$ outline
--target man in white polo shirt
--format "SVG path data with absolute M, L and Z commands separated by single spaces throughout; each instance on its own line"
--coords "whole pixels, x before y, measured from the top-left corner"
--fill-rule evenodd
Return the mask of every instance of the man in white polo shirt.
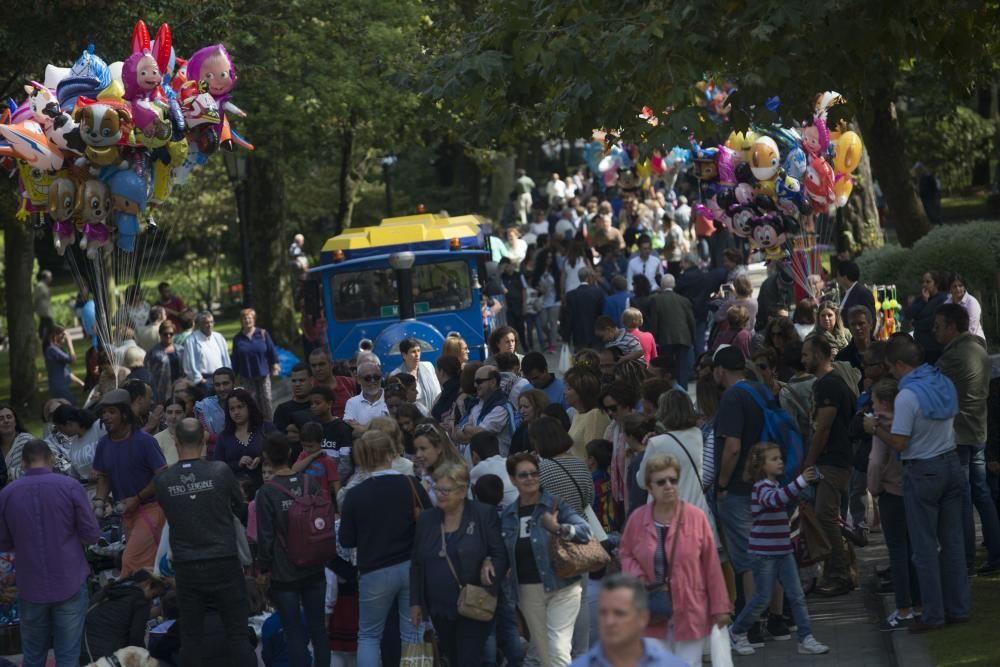
M 385 400 L 384 390 L 381 385 L 382 378 L 380 366 L 370 362 L 362 362 L 357 369 L 357 376 L 362 388 L 362 393 L 347 400 L 344 412 L 344 420 L 353 427 L 355 440 L 366 431 L 371 420 L 379 416 L 388 416 L 389 412 Z

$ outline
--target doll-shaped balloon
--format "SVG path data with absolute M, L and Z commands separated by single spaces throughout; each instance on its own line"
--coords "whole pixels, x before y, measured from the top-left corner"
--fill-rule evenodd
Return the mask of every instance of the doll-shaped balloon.
M 131 114 L 127 105 L 121 102 L 99 101 L 81 97 L 77 101 L 73 116 L 80 125 L 81 138 L 86 145 L 85 159 L 78 160 L 78 166 L 84 166 L 88 160 L 92 165 L 99 167 L 109 166 L 118 163 L 121 159 L 121 145 L 126 141 L 131 129 Z
M 736 167 L 737 154 L 736 151 L 724 145 L 717 145 L 717 157 L 716 161 L 720 188 L 732 188 L 736 186 L 737 180 L 735 171 Z
M 76 231 L 72 221 L 75 211 L 76 186 L 70 178 L 60 177 L 53 180 L 49 186 L 48 193 L 48 213 L 53 222 L 52 229 L 54 247 L 59 255 L 63 256 L 66 250 L 76 239 Z
M 122 68 L 122 81 L 124 88 L 124 99 L 130 104 L 134 124 L 137 130 L 147 137 L 169 138 L 173 129 L 163 110 L 168 108 L 167 98 L 161 86 L 163 79 L 162 71 L 167 67 L 171 53 L 171 44 L 169 29 L 165 24 L 161 26 L 156 45 L 157 51 L 153 51 L 148 31 L 143 21 L 139 20 L 136 25 L 133 34 L 133 53 L 125 61 Z
M 115 173 L 108 181 L 112 199 L 112 211 L 114 215 L 114 224 L 117 230 L 117 245 L 123 251 L 132 253 L 135 249 L 136 239 L 140 231 L 139 214 L 145 211 L 147 200 L 146 183 L 134 170 L 122 170 Z
M 811 156 L 824 156 L 830 143 L 830 135 L 824 118 L 820 116 L 813 117 L 813 124 L 803 127 L 801 134 L 803 138 L 802 143 L 803 149 Z
M 811 156 L 804 181 L 806 192 L 815 213 L 828 213 L 835 207 L 836 197 L 834 190 L 834 173 L 828 162 L 823 158 L 816 156 Z
M 218 44 L 200 49 L 194 53 L 188 61 L 186 67 L 186 76 L 188 81 L 193 81 L 205 84 L 207 92 L 215 99 L 223 113 L 223 120 L 216 128 L 217 133 L 222 134 L 222 126 L 225 122 L 225 112 L 240 116 L 245 115 L 241 110 L 230 102 L 231 94 L 237 79 L 234 65 L 224 45 Z
M 107 219 L 111 211 L 111 193 L 107 184 L 96 179 L 89 179 L 80 186 L 77 191 L 75 208 L 78 228 L 82 228 L 83 235 L 80 241 L 80 247 L 86 251 L 89 259 L 98 260 L 101 250 L 110 246 L 110 231 L 106 224 Z
M 733 204 L 727 211 L 731 220 L 731 229 L 734 234 L 742 238 L 749 238 L 752 233 L 752 220 L 756 216 L 756 212 L 753 206 L 748 204 Z

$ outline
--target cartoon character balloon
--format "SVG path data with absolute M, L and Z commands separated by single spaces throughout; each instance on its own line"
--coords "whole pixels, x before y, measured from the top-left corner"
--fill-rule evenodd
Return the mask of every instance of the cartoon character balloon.
M 70 178 L 60 177 L 53 180 L 49 186 L 48 193 L 48 212 L 53 220 L 52 230 L 55 249 L 60 256 L 64 255 L 66 248 L 76 241 L 76 231 L 72 223 L 72 218 L 75 212 L 76 186 Z
M 82 226 L 83 237 L 80 242 L 80 247 L 86 250 L 88 258 L 93 260 L 99 258 L 100 250 L 110 246 L 110 231 L 106 225 L 106 221 L 111 211 L 111 197 L 110 190 L 105 183 L 96 179 L 89 179 L 77 190 L 76 209 L 78 220 L 78 226 Z
M 806 172 L 805 184 L 806 192 L 815 213 L 825 213 L 831 211 L 836 205 L 836 196 L 834 190 L 834 173 L 828 162 L 821 157 L 815 156 L 810 159 L 809 166 Z
M 860 136 L 856 133 L 852 131 L 846 131 L 841 134 L 835 143 L 834 170 L 839 174 L 849 174 L 856 170 L 860 162 L 863 148 Z
M 761 181 L 770 181 L 775 177 L 780 167 L 780 154 L 776 143 L 770 136 L 760 136 L 753 142 L 750 158 L 750 164 L 753 175 Z
M 121 170 L 112 175 L 108 182 L 112 199 L 112 210 L 114 214 L 114 223 L 118 233 L 117 238 L 117 244 L 120 249 L 126 252 L 134 252 L 136 239 L 140 231 L 138 215 L 145 211 L 147 202 L 146 185 L 144 179 L 131 170 Z

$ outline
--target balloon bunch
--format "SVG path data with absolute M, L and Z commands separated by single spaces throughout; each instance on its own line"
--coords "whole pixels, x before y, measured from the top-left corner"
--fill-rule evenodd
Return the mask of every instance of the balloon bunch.
M 895 333 L 901 330 L 900 321 L 901 305 L 898 300 L 895 285 L 877 285 L 872 287 L 872 293 L 875 300 L 876 324 L 874 336 L 878 340 L 886 341 Z
M 727 227 L 736 235 L 748 239 L 753 246 L 764 250 L 769 259 L 785 258 L 789 237 L 812 224 L 811 215 L 830 213 L 846 203 L 853 186 L 851 175 L 860 162 L 862 147 L 860 136 L 851 131 L 831 133 L 826 124 L 827 112 L 832 105 L 842 103 L 844 99 L 835 93 L 825 93 L 817 97 L 812 123 L 799 130 L 776 126 L 769 129 L 755 128 L 731 133 L 724 144 L 706 149 L 691 137 L 696 175 L 700 181 L 709 219 Z
M 61 256 L 76 240 L 92 261 L 114 246 L 126 253 L 134 252 L 143 214 L 166 201 L 174 183 L 184 183 L 190 173 L 220 148 L 254 148 L 232 130 L 227 115 L 246 116 L 230 99 L 236 80 L 235 65 L 222 43 L 201 48 L 186 61 L 176 56 L 168 24 L 161 25 L 153 41 L 144 22 L 138 21 L 133 31 L 131 54 L 122 62 L 107 64 L 90 45 L 69 69 L 48 65 L 43 82 L 32 81 L 25 85 L 26 99 L 19 105 L 10 100 L 0 117 L 0 167 L 19 175 L 22 197 L 18 218 L 25 220 L 32 214 L 46 214 L 51 219 L 54 243 Z

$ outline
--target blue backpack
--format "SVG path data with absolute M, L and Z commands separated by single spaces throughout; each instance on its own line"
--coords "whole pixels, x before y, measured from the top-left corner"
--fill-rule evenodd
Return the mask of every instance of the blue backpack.
M 804 447 L 802 438 L 795 421 L 764 385 L 741 382 L 736 385 L 746 392 L 762 410 L 764 424 L 760 438 L 760 442 L 773 442 L 779 445 L 785 460 L 785 470 L 783 483 L 791 483 L 800 472 L 804 457 Z

